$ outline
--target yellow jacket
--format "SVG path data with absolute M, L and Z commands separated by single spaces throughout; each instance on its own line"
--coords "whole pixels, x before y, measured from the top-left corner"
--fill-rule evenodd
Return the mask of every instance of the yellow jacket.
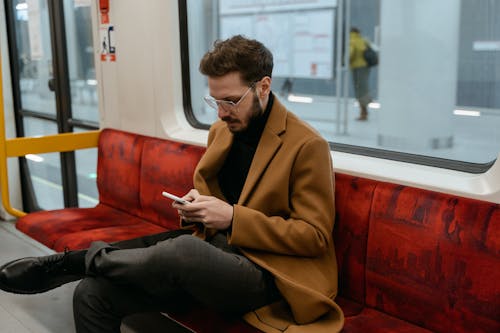
M 247 258 L 273 274 L 277 286 L 285 300 L 256 310 L 245 315 L 244 319 L 254 326 L 266 332 L 316 332 L 333 333 L 341 330 L 344 319 L 341 308 L 333 301 L 337 294 L 337 266 L 332 235 L 335 214 L 334 201 L 334 182 L 329 145 L 317 132 L 290 112 L 275 98 L 268 121 L 263 132 L 239 200 L 234 207 L 232 231 L 227 241 L 232 245 L 238 246 Z M 218 121 L 210 129 L 207 148 L 195 171 L 194 180 L 195 188 L 202 194 L 224 198 L 217 181 L 217 175 L 231 147 L 233 136 L 224 122 Z M 199 230 L 198 235 L 202 237 L 215 231 L 210 229 Z
M 362 37 L 360 33 L 354 32 L 350 32 L 350 41 L 349 45 L 350 53 L 349 52 L 350 58 L 350 68 L 353 69 L 353 68 L 366 67 L 367 64 L 364 58 L 363 54 L 366 49 L 366 40 Z

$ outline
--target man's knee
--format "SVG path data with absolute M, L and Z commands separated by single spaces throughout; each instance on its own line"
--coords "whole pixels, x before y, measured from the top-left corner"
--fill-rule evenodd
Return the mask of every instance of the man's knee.
M 160 264 L 169 272 L 179 278 L 203 265 L 206 260 L 208 253 L 208 247 L 212 245 L 192 235 L 183 235 L 173 239 L 158 243 L 154 252 L 151 264 Z
M 80 308 L 84 305 L 88 304 L 89 298 L 89 290 L 92 289 L 92 283 L 88 282 L 94 278 L 86 278 L 82 280 L 81 280 L 79 284 L 77 286 L 74 291 L 73 298 L 73 304 L 75 311 Z
M 176 253 L 183 254 L 183 256 L 187 255 L 196 254 L 192 252 L 195 251 L 201 245 L 205 243 L 204 241 L 194 236 L 190 235 L 182 235 L 174 239 L 172 239 L 172 243 L 176 249 Z
M 160 256 L 168 253 L 168 258 L 175 267 L 177 263 L 178 264 L 184 262 L 188 258 L 193 257 L 197 257 L 203 251 L 202 248 L 207 245 L 203 240 L 191 235 L 183 235 L 174 239 L 168 240 L 157 244 L 158 251 L 154 251 Z
M 73 306 L 75 314 L 79 313 L 83 310 L 91 308 L 95 309 L 97 307 L 103 304 L 101 300 L 100 300 L 106 291 L 107 287 L 103 286 L 104 279 L 96 278 L 92 277 L 88 277 L 80 281 L 80 282 L 75 289 L 73 296 Z
M 106 279 L 98 277 L 87 277 L 80 282 L 74 291 L 73 300 L 73 309 L 75 325 L 77 332 L 119 332 L 121 320 L 124 316 L 116 308 L 116 304 L 120 303 L 124 299 L 119 299 L 120 295 L 125 293 L 116 291 L 112 284 Z

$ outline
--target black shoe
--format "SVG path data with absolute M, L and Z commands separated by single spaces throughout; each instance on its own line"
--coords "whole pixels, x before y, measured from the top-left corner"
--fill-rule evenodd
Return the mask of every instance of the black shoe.
M 0 267 L 0 289 L 8 292 L 20 294 L 32 294 L 41 293 L 55 288 L 69 282 L 80 279 L 84 276 L 69 271 L 65 264 L 67 257 L 70 252 L 65 252 L 52 255 L 39 257 L 30 257 L 14 260 Z

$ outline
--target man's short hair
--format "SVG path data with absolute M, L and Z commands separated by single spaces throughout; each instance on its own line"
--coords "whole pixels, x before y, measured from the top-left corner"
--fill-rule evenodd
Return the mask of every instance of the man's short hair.
M 260 42 L 256 40 L 246 38 L 241 35 L 237 35 L 225 40 L 217 40 L 214 42 L 213 49 L 207 52 L 201 60 L 199 68 L 201 73 L 210 77 L 218 77 L 223 76 L 231 72 L 239 72 L 243 81 L 249 85 L 260 80 L 266 76 L 272 77 L 273 61 L 273 57 L 271 52 Z

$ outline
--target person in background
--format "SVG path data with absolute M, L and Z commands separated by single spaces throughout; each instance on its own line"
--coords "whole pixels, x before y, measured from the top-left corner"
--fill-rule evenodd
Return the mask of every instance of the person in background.
M 208 77 L 209 96 L 205 97 L 207 104 L 216 110 L 220 119 L 210 127 L 206 152 L 195 169 L 194 188 L 183 197 L 189 204 L 172 203 L 179 213 L 182 229 L 174 231 L 111 244 L 100 241 L 93 242 L 88 250 L 74 251 L 47 256 L 17 259 L 0 267 L 0 288 L 8 292 L 31 294 L 46 291 L 73 280 L 82 279 L 74 292 L 74 317 L 77 332 L 119 332 L 122 318 L 135 313 L 167 310 L 195 301 L 229 316 L 242 316 L 246 321 L 265 332 L 340 332 L 345 317 L 334 300 L 337 294 L 337 266 L 332 234 L 335 216 L 333 171 L 329 145 L 316 131 L 285 108 L 271 91 L 273 56 L 262 43 L 239 35 L 223 41 L 215 41 L 213 49 L 205 54 L 200 63 L 200 72 Z
M 370 69 L 364 57 L 364 52 L 367 47 L 366 41 L 362 36 L 360 30 L 353 26 L 350 31 L 349 54 L 349 60 L 355 95 L 359 105 L 360 113 L 356 119 L 360 121 L 366 121 L 368 118 L 368 105 L 372 100 L 369 91 L 369 87 L 368 83 L 369 79 Z

